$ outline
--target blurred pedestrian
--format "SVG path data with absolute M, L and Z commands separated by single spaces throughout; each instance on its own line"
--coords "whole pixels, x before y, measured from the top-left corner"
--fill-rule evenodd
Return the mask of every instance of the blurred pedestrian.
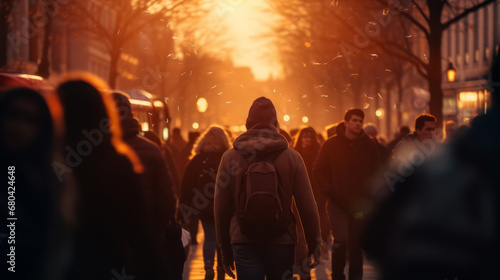
M 254 101 L 250 108 L 246 124 L 247 131 L 239 136 L 233 143 L 234 148 L 226 152 L 222 158 L 217 177 L 215 199 L 215 221 L 218 243 L 221 249 L 225 271 L 231 277 L 235 278 L 232 268 L 235 261 L 238 279 L 263 280 L 292 279 L 296 238 L 296 226 L 292 216 L 291 205 L 294 198 L 302 221 L 308 248 L 308 255 L 312 259 L 305 264 L 312 268 L 316 266 L 321 240 L 317 208 L 307 174 L 306 168 L 299 154 L 288 147 L 286 139 L 278 133 L 278 125 L 276 111 L 272 102 L 263 96 Z
M 300 154 L 304 162 L 312 188 L 317 206 L 320 220 L 322 242 L 326 245 L 328 242 L 328 236 L 330 236 L 330 227 L 326 209 L 327 200 L 325 195 L 318 187 L 313 176 L 313 167 L 318 153 L 320 149 L 320 145 L 317 140 L 315 130 L 309 126 L 305 126 L 300 129 L 297 134 L 297 137 L 292 148 Z M 307 257 L 307 248 L 301 222 L 298 218 L 297 223 L 298 237 L 299 241 L 296 250 L 296 258 L 295 262 L 301 276 L 301 279 L 310 279 L 310 270 L 306 267 L 301 266 L 303 262 Z
M 381 165 L 381 160 L 375 143 L 367 135 L 363 129 L 364 113 L 361 109 L 350 109 L 345 114 L 343 127 L 337 126 L 336 135 L 326 141 L 320 151 L 314 166 L 314 172 L 316 183 L 326 192 L 328 199 L 328 210 L 333 237 L 332 254 L 332 279 L 345 279 L 344 268 L 349 257 L 349 280 L 361 280 L 363 275 L 363 255 L 359 239 L 363 219 L 366 212 L 370 207 L 371 203 L 370 186 L 370 178 Z
M 223 155 L 230 147 L 228 136 L 222 127 L 218 126 L 212 125 L 197 140 L 192 150 L 192 154 L 182 181 L 179 214 L 184 223 L 189 226 L 190 222 L 198 224 L 198 217 L 201 222 L 205 237 L 203 248 L 203 253 L 205 273 L 205 280 L 210 280 L 214 279 L 214 256 L 217 248 L 217 244 L 214 220 L 214 203 L 215 181 L 219 164 Z M 224 279 L 225 274 L 222 265 L 221 255 L 218 255 L 218 279 Z
M 473 122 L 469 130 L 445 147 L 438 154 L 421 165 L 402 183 L 402 187 L 397 189 L 379 205 L 367 224 L 364 236 L 364 246 L 368 254 L 377 261 L 382 272 L 382 279 L 436 280 L 447 279 L 497 279 L 500 260 L 500 193 L 498 173 L 500 166 L 500 129 L 500 109 L 498 105 L 500 89 L 500 61 L 498 57 L 492 68 L 491 80 L 492 106 L 490 111 Z
M 168 267 L 169 273 L 171 279 L 182 279 L 183 263 L 177 260 L 182 260 L 182 256 L 176 256 L 170 255 L 174 252 L 175 240 L 164 240 L 166 236 L 166 232 L 175 216 L 177 201 L 173 184 L 166 162 L 159 147 L 154 143 L 139 135 L 140 129 L 139 121 L 134 116 L 127 93 L 115 91 L 112 94 L 117 110 L 119 114 L 123 141 L 131 147 L 138 156 L 144 168 L 144 172 L 140 176 L 143 189 L 145 193 L 149 218 L 152 219 L 153 230 L 153 234 L 159 238 L 164 245 L 167 261 L 165 265 Z
M 378 151 L 383 163 L 386 163 L 387 161 L 390 157 L 390 153 L 388 149 L 382 144 L 381 145 L 380 140 L 378 135 L 378 131 L 375 125 L 368 123 L 364 128 L 365 131 L 369 138 L 373 140 L 376 144 Z
M 74 255 L 70 265 L 69 279 L 108 279 L 126 270 L 127 275 L 132 275 L 145 279 L 164 279 L 167 275 L 160 247 L 160 241 L 154 234 L 148 215 L 144 191 L 138 175 L 143 169 L 139 158 L 121 139 L 120 123 L 111 96 L 100 92 L 107 86 L 97 78 L 89 74 L 70 77 L 58 86 L 57 92 L 62 104 L 66 129 L 64 154 L 65 158 L 64 164 L 60 164 L 60 173 L 71 172 L 74 176 L 78 189 Z
M 407 137 L 410 132 L 410 130 L 408 126 L 402 126 L 399 131 L 399 133 L 397 137 L 390 142 L 389 143 L 387 146 L 388 150 L 392 153 L 392 152 L 397 145 L 400 141 Z
M 9 234 L 2 237 L 1 243 L 2 247 L 1 253 L 5 263 L 0 274 L 0 279 L 62 279 L 64 271 L 64 257 L 69 253 L 70 243 L 69 227 L 62 212 L 62 197 L 65 192 L 63 184 L 59 181 L 51 166 L 56 156 L 56 149 L 60 143 L 52 116 L 54 112 L 50 109 L 47 101 L 40 93 L 28 88 L 17 88 L 4 92 L 0 92 L 0 168 L 5 175 L 4 188 L 0 195 L 4 208 L 1 215 L 3 222 L 0 232 Z

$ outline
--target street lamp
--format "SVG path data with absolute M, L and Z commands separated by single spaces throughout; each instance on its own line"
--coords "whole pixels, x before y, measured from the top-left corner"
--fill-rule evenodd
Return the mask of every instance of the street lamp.
M 455 80 L 456 71 L 451 61 L 450 61 L 446 70 L 447 76 L 449 82 L 454 82 Z

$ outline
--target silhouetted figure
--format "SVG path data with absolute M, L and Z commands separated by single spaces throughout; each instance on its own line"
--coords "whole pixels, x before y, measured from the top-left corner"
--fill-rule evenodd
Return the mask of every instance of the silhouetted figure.
M 194 146 L 197 139 L 200 137 L 201 133 L 197 131 L 190 131 L 188 134 L 188 142 L 180 152 L 180 157 L 182 162 L 180 164 L 181 168 L 180 173 L 183 176 L 187 165 L 190 159 L 192 152 Z
M 391 141 L 387 146 L 387 149 L 391 152 L 392 152 L 398 143 L 402 140 L 407 137 L 410 132 L 410 130 L 408 126 L 402 126 L 400 129 L 399 134 L 396 138 Z
M 198 139 L 194 145 L 191 158 L 188 164 L 182 181 L 179 211 L 179 216 L 188 227 L 190 223 L 194 223 L 198 226 L 198 218 L 201 222 L 203 227 L 205 238 L 203 246 L 203 253 L 205 273 L 205 280 L 212 280 L 214 277 L 214 257 L 217 247 L 214 217 L 214 203 L 215 181 L 218 169 L 223 153 L 229 149 L 230 145 L 228 137 L 223 128 L 218 126 L 210 126 Z M 218 255 L 218 279 L 224 279 L 225 274 L 222 265 L 221 255 Z
M 459 127 L 455 121 L 450 120 L 445 123 L 445 138 L 443 141 L 443 143 L 450 143 L 457 135 L 459 131 L 458 129 Z
M 349 280 L 361 280 L 363 273 L 363 256 L 359 239 L 363 218 L 371 203 L 372 199 L 370 193 L 370 178 L 381 165 L 381 161 L 376 144 L 366 134 L 363 129 L 364 112 L 359 109 L 349 109 L 345 115 L 342 130 L 340 124 L 337 128 L 337 134 L 325 142 L 320 151 L 314 166 L 314 173 L 317 184 L 326 192 L 328 199 L 328 210 L 334 242 L 332 246 L 332 280 L 345 280 L 344 269 L 349 256 Z
M 180 153 L 186 144 L 186 142 L 183 138 L 181 134 L 181 129 L 177 127 L 173 129 L 171 137 L 171 144 L 177 149 Z
M 307 174 L 306 168 L 299 154 L 288 147 L 286 139 L 278 133 L 278 125 L 276 111 L 271 101 L 263 96 L 253 102 L 246 121 L 247 131 L 239 136 L 233 143 L 234 148 L 226 152 L 222 158 L 217 176 L 215 202 L 215 220 L 218 243 L 221 248 L 225 272 L 234 278 L 233 267 L 233 259 L 236 264 L 238 279 L 261 280 L 292 279 L 296 237 L 296 225 L 293 220 L 291 206 L 294 198 L 303 224 L 308 248 L 308 256 L 314 257 L 313 262 L 304 264 L 312 268 L 316 266 L 321 240 L 317 208 Z M 267 175 L 259 174 L 258 170 L 262 170 Z
M 322 242 L 327 243 L 330 235 L 330 227 L 326 209 L 327 200 L 322 190 L 319 188 L 314 179 L 313 172 L 313 167 L 320 148 L 320 146 L 317 140 L 315 131 L 311 126 L 301 127 L 297 134 L 297 137 L 293 145 L 293 149 L 301 155 L 307 170 L 309 180 L 311 184 L 318 210 L 320 221 Z M 307 257 L 307 248 L 302 228 L 302 224 L 298 218 L 297 223 L 298 237 L 299 241 L 296 250 L 296 259 L 295 261 L 296 267 L 300 269 L 299 274 L 302 279 L 310 279 L 310 270 L 306 267 L 302 267 L 302 263 Z
M 389 150 L 383 145 L 380 142 L 378 136 L 378 131 L 376 127 L 372 124 L 367 124 L 364 128 L 365 131 L 369 138 L 371 138 L 377 145 L 378 151 L 383 163 L 386 163 L 388 159 L 389 159 L 391 154 Z
M 139 121 L 134 117 L 128 95 L 126 93 L 114 91 L 113 98 L 120 116 L 120 120 L 122 131 L 122 140 L 131 147 L 138 156 L 144 168 L 144 172 L 140 175 L 143 189 L 146 195 L 146 201 L 148 208 L 148 215 L 152 220 L 154 234 L 162 240 L 164 239 L 169 224 L 175 216 L 177 201 L 174 188 L 166 162 L 160 149 L 156 144 L 139 135 L 140 129 Z M 183 263 L 182 256 L 176 256 L 172 255 L 174 252 L 175 240 L 163 240 L 167 259 L 166 267 L 168 267 L 171 279 L 182 279 Z
M 498 101 L 500 90 L 500 61 L 497 59 L 492 69 L 492 106 L 489 112 L 472 123 L 470 130 L 447 146 L 437 155 L 416 168 L 415 172 L 400 185 L 375 211 L 366 227 L 364 246 L 368 254 L 378 262 L 383 273 L 382 278 L 387 280 L 404 279 L 436 279 L 498 279 L 498 266 L 500 260 L 500 192 L 498 174 L 500 167 L 500 113 Z
M 3 187 L 0 196 L 3 207 L 0 216 L 2 220 L 0 242 L 1 253 L 3 262 L 0 274 L 0 279 L 41 279 L 46 280 L 61 279 L 63 272 L 63 260 L 70 246 L 68 229 L 63 221 L 61 210 L 61 197 L 63 189 L 51 167 L 51 163 L 54 159 L 54 144 L 59 143 L 56 139 L 54 126 L 48 104 L 42 95 L 32 89 L 24 88 L 19 88 L 4 92 L 0 92 L 0 165 L 3 175 Z
M 63 108 L 66 131 L 64 152 L 65 162 L 59 164 L 59 177 L 70 171 L 74 177 L 78 188 L 77 192 L 75 246 L 68 279 L 110 279 L 123 273 L 135 276 L 139 279 L 165 279 L 167 275 L 159 237 L 155 236 L 148 214 L 144 191 L 138 175 L 143 168 L 137 156 L 127 145 L 122 142 L 119 118 L 116 112 L 111 95 L 103 94 L 90 83 L 98 83 L 98 78 L 83 76 L 73 78 L 59 85 L 57 89 Z M 106 86 L 95 84 L 101 88 Z

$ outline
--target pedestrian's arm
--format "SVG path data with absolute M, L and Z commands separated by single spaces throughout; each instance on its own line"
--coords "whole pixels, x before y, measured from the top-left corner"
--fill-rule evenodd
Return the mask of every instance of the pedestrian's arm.
M 234 203 L 230 185 L 234 184 L 234 180 L 232 180 L 232 169 L 226 153 L 222 158 L 217 175 L 214 204 L 214 214 L 217 238 L 218 244 L 222 253 L 223 265 L 231 265 L 233 262 L 230 233 L 230 224 L 233 213 Z
M 309 180 L 305 166 L 302 159 L 298 157 L 296 166 L 293 191 L 294 191 L 294 197 L 303 227 L 305 236 L 309 251 L 309 255 L 315 253 L 315 250 L 319 249 L 321 244 L 321 237 L 319 221 L 319 216 L 317 206 Z

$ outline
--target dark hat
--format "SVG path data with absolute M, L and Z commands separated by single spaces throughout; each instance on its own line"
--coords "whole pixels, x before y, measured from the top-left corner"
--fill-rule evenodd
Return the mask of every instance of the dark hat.
M 278 124 L 277 119 L 276 110 L 271 100 L 264 97 L 260 97 L 255 100 L 250 108 L 247 120 L 246 121 L 246 126 L 247 130 L 248 130 L 255 126 L 259 124 L 266 126 L 272 126 L 278 129 Z
M 122 121 L 127 118 L 133 116 L 132 112 L 131 111 L 131 104 L 129 99 L 129 95 L 121 91 L 113 91 L 112 96 L 116 105 L 120 118 Z

